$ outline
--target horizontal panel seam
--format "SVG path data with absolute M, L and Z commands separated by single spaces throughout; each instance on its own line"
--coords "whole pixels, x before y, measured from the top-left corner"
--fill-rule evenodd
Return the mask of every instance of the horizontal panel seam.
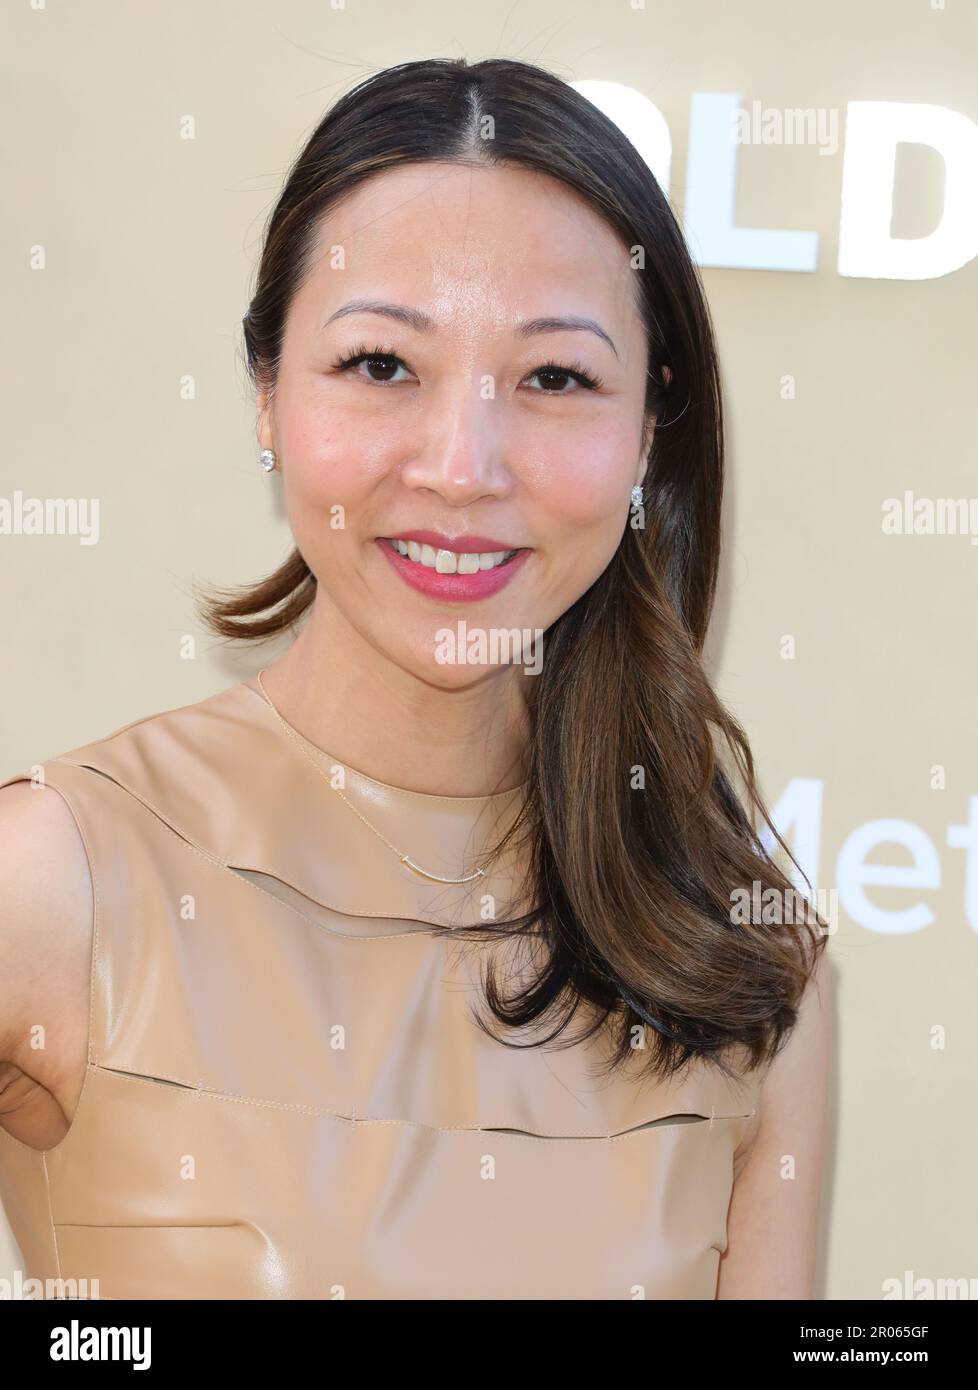
M 343 933 L 319 922 L 279 897 L 235 872 L 236 868 L 263 874 L 285 884 L 290 889 L 320 906 L 339 915 L 370 920 L 416 920 L 422 928 L 431 927 L 451 930 L 451 924 L 419 918 L 403 918 L 387 909 L 371 909 L 355 912 L 311 896 L 298 886 L 257 865 L 249 865 L 223 859 L 205 848 L 182 830 L 146 797 L 134 791 L 112 775 L 90 764 L 70 764 L 100 775 L 143 806 L 163 828 L 182 845 L 189 849 L 205 863 L 260 893 L 299 918 L 336 937 L 349 940 L 386 940 L 396 936 L 424 935 L 423 931 L 410 931 L 363 936 L 355 932 Z
M 57 1221 L 52 1223 L 56 1229 L 128 1230 L 148 1231 L 195 1230 L 209 1231 L 217 1229 L 231 1229 L 250 1224 L 246 1222 L 236 1221 L 188 1223 L 110 1223 Z
M 124 1069 L 98 1065 L 95 1069 L 117 1076 L 128 1082 L 156 1089 L 175 1083 L 170 1089 L 191 1099 L 204 1098 L 333 1119 L 356 1125 L 402 1125 L 435 1132 L 505 1134 L 510 1138 L 521 1138 L 541 1142 L 568 1140 L 593 1141 L 597 1139 L 608 1141 L 632 1138 L 639 1133 L 648 1133 L 657 1128 L 676 1128 L 680 1126 L 657 1125 L 649 1121 L 641 1121 L 634 1127 L 622 1132 L 591 1134 L 581 1131 L 555 1135 L 540 1135 L 510 1132 L 506 1126 L 470 1125 L 437 1126 L 409 1119 L 344 1114 L 331 1109 L 270 1100 L 211 1090 L 162 1073 L 157 1081 Z M 700 1120 L 709 1124 L 722 1120 L 750 1118 L 751 1112 L 718 1113 L 714 1110 L 710 1115 L 699 1116 Z M 672 1114 L 679 1115 L 694 1113 L 676 1111 L 653 1119 L 668 1119 Z

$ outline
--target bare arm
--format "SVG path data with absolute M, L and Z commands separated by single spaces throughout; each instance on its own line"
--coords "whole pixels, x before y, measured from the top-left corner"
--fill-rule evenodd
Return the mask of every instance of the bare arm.
M 67 1126 L 84 1074 L 92 930 L 92 887 L 86 852 L 71 811 L 58 791 L 20 781 L 0 790 L 0 1127 L 32 1147 L 45 1148 L 58 1142 Z
M 832 994 L 829 965 L 824 951 L 801 1003 L 796 1027 L 764 1078 L 759 1105 L 759 1123 L 737 1167 L 728 1219 L 728 1248 L 721 1258 L 717 1299 L 811 1299 L 814 1295 L 825 1144 L 832 1027 Z

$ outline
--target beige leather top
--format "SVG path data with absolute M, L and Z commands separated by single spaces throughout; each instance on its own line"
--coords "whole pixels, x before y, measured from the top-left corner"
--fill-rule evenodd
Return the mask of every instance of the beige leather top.
M 506 944 L 468 945 L 430 933 L 430 924 L 479 921 L 491 894 L 503 916 L 513 863 L 466 887 L 447 887 L 421 878 L 367 829 L 282 728 L 252 678 L 193 705 L 153 715 L 43 764 L 46 782 L 66 798 L 85 841 L 96 894 L 88 1064 L 77 1110 L 63 1141 L 42 1154 L 0 1131 L 0 1194 L 30 1277 L 99 1280 L 100 1297 L 464 1299 L 712 1299 L 725 1242 L 734 1150 L 750 1125 L 760 1090 L 754 1074 L 734 1084 L 703 1064 L 670 1083 L 639 1081 L 640 1053 L 632 1074 L 599 1075 L 599 1041 L 561 1049 L 503 1047 L 472 1019 L 483 953 Z M 395 845 L 429 871 L 456 876 L 519 807 L 520 789 L 485 798 L 444 798 L 390 787 L 347 769 L 345 793 Z M 334 760 L 304 741 L 305 749 L 328 770 Z

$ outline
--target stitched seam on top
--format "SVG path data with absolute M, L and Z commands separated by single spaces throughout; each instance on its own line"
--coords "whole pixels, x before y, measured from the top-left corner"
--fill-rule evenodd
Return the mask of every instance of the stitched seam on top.
M 104 776 L 119 790 L 130 796 L 152 814 L 156 819 L 172 836 L 211 866 L 230 874 L 239 882 L 243 882 L 292 912 L 302 920 L 309 922 L 332 935 L 342 939 L 359 940 L 385 940 L 397 936 L 412 936 L 420 933 L 410 931 L 380 934 L 373 936 L 360 936 L 356 933 L 344 933 L 320 923 L 262 887 L 236 874 L 229 863 L 210 853 L 172 825 L 153 803 L 134 793 L 113 778 L 85 765 L 71 764 Z M 329 910 L 341 915 L 387 920 L 393 920 L 389 912 L 378 909 L 355 914 L 347 913 L 341 908 L 329 903 L 319 903 Z M 413 919 L 428 927 L 451 927 L 446 923 L 430 923 L 423 919 Z M 302 890 L 291 884 L 285 884 L 301 895 Z M 249 868 L 249 872 L 264 873 L 268 871 Z M 243 870 L 249 866 L 239 865 Z
M 236 879 L 290 911 L 302 920 L 335 937 L 345 940 L 368 941 L 380 941 L 409 936 L 432 935 L 431 931 L 402 931 L 361 935 L 355 932 L 345 933 L 318 921 L 262 886 L 242 877 L 230 865 L 214 860 L 215 865 L 229 873 Z M 320 904 L 340 915 L 355 915 L 374 920 L 400 920 L 385 913 L 344 914 L 342 910 L 329 904 Z M 422 919 L 409 919 L 418 921 L 423 928 L 450 927 L 446 924 L 430 923 Z M 293 884 L 286 884 L 296 892 L 301 893 Z M 257 873 L 265 872 L 260 870 L 248 870 Z
M 189 1099 L 207 1099 L 286 1111 L 321 1118 L 332 1118 L 354 1125 L 378 1125 L 407 1126 L 439 1133 L 497 1133 L 508 1130 L 506 1126 L 449 1125 L 440 1126 L 414 1120 L 369 1116 L 350 1116 L 329 1108 L 306 1106 L 296 1103 L 278 1102 L 207 1089 L 178 1077 L 158 1072 L 162 1085 L 172 1081 L 180 1084 L 176 1094 L 182 1094 Z M 613 1140 L 626 1139 L 655 1128 L 674 1128 L 678 1126 L 648 1124 L 648 1129 L 634 1128 L 619 1134 L 589 1134 L 580 1130 L 556 1136 L 506 1133 L 506 1137 L 546 1141 L 593 1141 L 597 1139 Z M 123 1073 L 122 1080 L 155 1089 L 159 1089 L 152 1080 L 122 1065 L 113 1068 L 103 1063 L 94 1069 L 113 1075 Z M 711 1128 L 715 1121 L 746 1118 L 741 1114 L 718 1115 L 714 1109 L 712 1115 L 698 1117 Z M 673 1112 L 679 1114 L 694 1112 Z
M 100 902 L 94 857 L 84 827 L 84 820 L 73 797 L 66 788 L 48 779 L 46 762 L 39 765 L 46 770 L 42 786 L 44 791 L 53 790 L 64 800 L 71 814 L 83 846 L 92 887 L 93 910 L 92 925 L 92 941 L 89 962 L 89 997 L 87 1028 L 87 1061 L 82 1083 L 67 1130 L 54 1150 L 60 1150 L 72 1131 L 87 1089 L 89 1072 L 98 1064 L 94 1041 L 95 1023 L 95 986 L 99 965 L 99 930 Z M 48 1163 L 49 1151 L 41 1150 L 42 1165 L 49 1222 L 51 1229 L 58 1281 L 62 1280 L 62 1264 L 56 1224 L 53 1215 L 52 1177 Z M 27 774 L 23 774 L 15 781 L 27 781 L 33 788 L 35 780 Z
M 87 1065 L 97 1061 L 94 1043 L 94 1031 L 95 1017 L 94 1012 L 95 986 L 100 958 L 98 949 L 99 943 L 100 900 L 94 857 L 84 827 L 84 817 L 80 815 L 73 795 L 65 788 L 49 780 L 46 772 L 42 786 L 44 790 L 52 789 L 60 795 L 68 807 L 83 845 L 91 881 L 93 902 L 92 943 L 89 961 L 89 1008 L 87 1024 Z M 18 781 L 27 781 L 31 786 L 35 785 L 32 777 L 25 773 L 11 780 Z M 46 762 L 57 763 L 60 759 L 51 759 Z M 48 763 L 42 762 L 40 766 L 46 769 Z
M 48 1215 L 54 1247 L 55 1261 L 58 1281 L 62 1280 L 62 1270 L 60 1250 L 56 1225 L 53 1215 L 53 1207 L 51 1189 L 51 1177 L 48 1167 L 46 1151 L 42 1151 L 42 1165 L 45 1182 L 45 1192 L 47 1201 Z M 86 1067 L 86 1078 L 88 1072 Z

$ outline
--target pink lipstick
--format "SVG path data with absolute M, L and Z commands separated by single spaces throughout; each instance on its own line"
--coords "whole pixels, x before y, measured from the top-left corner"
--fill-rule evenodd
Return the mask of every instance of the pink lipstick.
M 396 572 L 417 591 L 434 598 L 451 602 L 478 601 L 497 593 L 515 577 L 532 552 L 530 548 L 515 546 L 510 542 L 468 532 L 454 537 L 430 530 L 412 530 L 376 538 L 376 542 Z

